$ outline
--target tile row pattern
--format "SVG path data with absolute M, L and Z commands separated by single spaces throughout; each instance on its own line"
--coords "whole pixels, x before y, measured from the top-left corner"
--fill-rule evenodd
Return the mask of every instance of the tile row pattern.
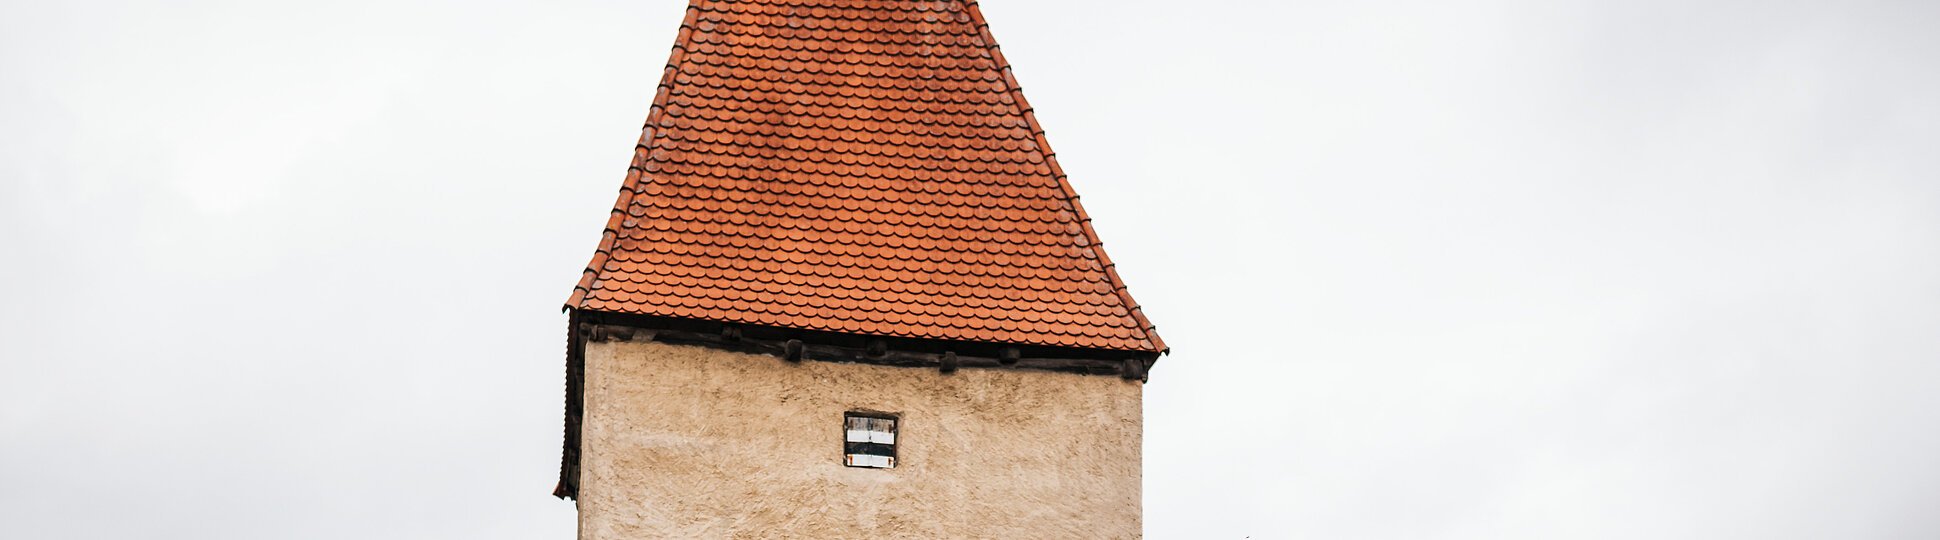
M 1166 348 L 1120 280 L 973 0 L 693 0 L 690 4 L 613 213 L 596 253 L 566 306 L 574 309 L 688 318 L 858 334 L 1151 352 Z

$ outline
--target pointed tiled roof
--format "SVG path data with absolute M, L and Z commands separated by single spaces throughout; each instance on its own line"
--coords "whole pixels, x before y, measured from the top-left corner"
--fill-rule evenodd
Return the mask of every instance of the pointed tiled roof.
M 1153 352 L 1166 350 L 1114 269 L 974 1 L 792 0 L 693 0 L 689 7 L 633 160 L 597 251 L 569 300 L 568 308 L 870 335 Z

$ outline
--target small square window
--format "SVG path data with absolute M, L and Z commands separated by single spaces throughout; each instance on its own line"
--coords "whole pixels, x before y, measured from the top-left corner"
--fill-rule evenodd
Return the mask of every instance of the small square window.
M 881 468 L 894 468 L 896 460 L 895 450 L 897 427 L 897 418 L 888 414 L 851 412 L 845 414 L 845 465 L 852 467 Z

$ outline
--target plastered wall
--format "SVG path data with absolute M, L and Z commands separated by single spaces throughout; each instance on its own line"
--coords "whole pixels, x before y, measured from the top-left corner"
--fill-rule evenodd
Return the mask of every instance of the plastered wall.
M 1012 370 L 967 369 L 945 376 L 936 370 L 808 361 L 794 365 L 773 357 L 657 343 L 609 342 L 587 344 L 580 505 L 580 539 L 699 538 L 1134 538 L 1140 536 L 1141 385 L 1115 377 Z M 895 469 L 848 468 L 842 465 L 843 412 L 860 408 L 901 414 Z

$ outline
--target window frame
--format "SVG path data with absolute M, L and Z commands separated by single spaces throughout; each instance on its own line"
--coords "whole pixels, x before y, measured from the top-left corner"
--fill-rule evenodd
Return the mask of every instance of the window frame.
M 845 467 L 883 470 L 897 468 L 899 460 L 902 420 L 900 414 L 868 410 L 851 410 L 844 413 L 841 432 L 842 456 L 842 463 Z M 854 441 L 849 441 L 850 423 L 855 418 L 886 420 L 890 423 L 888 433 L 892 439 L 887 443 L 881 443 Z M 885 456 L 888 460 L 887 466 L 878 466 L 854 463 L 852 456 Z M 850 451 L 855 444 L 867 445 L 887 448 L 887 455 L 872 453 L 859 453 Z

